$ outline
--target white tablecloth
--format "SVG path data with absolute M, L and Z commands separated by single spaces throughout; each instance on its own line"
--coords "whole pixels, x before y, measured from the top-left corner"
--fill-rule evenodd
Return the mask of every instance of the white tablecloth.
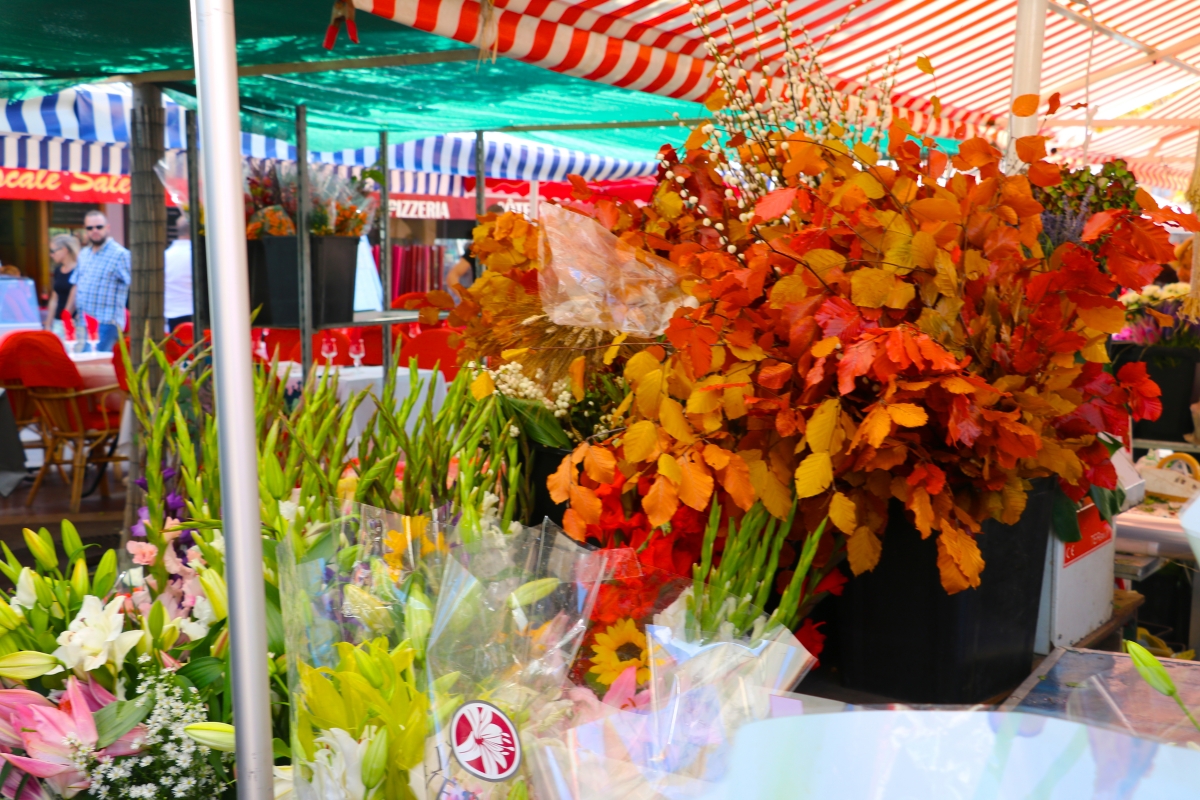
M 338 394 L 343 401 L 364 389 L 371 389 L 377 397 L 383 394 L 384 375 L 382 366 L 369 366 L 355 367 L 343 366 L 332 368 L 338 372 Z M 406 424 L 407 431 L 411 432 L 415 426 L 430 380 L 434 380 L 433 413 L 438 413 L 447 397 L 447 387 L 444 375 L 438 370 L 418 370 L 419 390 L 423 395 L 417 402 Z M 369 396 L 356 410 L 349 431 L 349 439 L 353 441 L 358 439 L 375 410 L 375 403 Z M 410 370 L 403 368 L 398 371 L 395 388 L 396 398 L 399 404 L 417 387 L 412 387 Z M 287 371 L 289 382 L 288 389 L 294 391 L 299 389 L 302 376 L 301 365 L 293 362 L 284 362 L 279 365 L 280 372 Z M 318 365 L 319 374 L 326 368 Z

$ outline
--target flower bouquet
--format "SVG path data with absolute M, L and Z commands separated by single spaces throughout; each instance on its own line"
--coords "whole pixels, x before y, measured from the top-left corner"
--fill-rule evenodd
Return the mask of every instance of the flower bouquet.
M 1190 292 L 1190 284 L 1182 281 L 1161 286 L 1154 284 L 1147 285 L 1141 291 L 1127 290 L 1118 297 L 1126 310 L 1126 327 L 1112 337 L 1115 342 L 1129 342 L 1137 345 L 1200 348 L 1200 323 L 1181 315 L 1183 300 Z

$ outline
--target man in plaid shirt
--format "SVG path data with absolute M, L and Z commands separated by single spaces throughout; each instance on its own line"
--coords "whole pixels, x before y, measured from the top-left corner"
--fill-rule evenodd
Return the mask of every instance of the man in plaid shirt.
M 102 212 L 93 209 L 86 215 L 85 222 L 88 244 L 80 253 L 77 267 L 72 274 L 72 280 L 77 285 L 76 304 L 80 312 L 91 316 L 99 322 L 99 334 L 98 351 L 112 351 L 124 325 L 131 274 L 131 260 L 129 251 L 110 238 L 107 220 Z

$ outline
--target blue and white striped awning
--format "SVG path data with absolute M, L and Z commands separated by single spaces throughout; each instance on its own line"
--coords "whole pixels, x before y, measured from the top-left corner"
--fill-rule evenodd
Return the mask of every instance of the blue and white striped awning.
M 9 144 L 10 136 L 4 136 L 5 145 L 30 150 L 23 158 L 33 158 L 41 169 L 50 163 L 75 163 L 71 154 L 93 145 L 113 145 L 91 152 L 103 168 L 82 171 L 110 172 L 118 162 L 121 172 L 128 172 L 129 117 L 133 98 L 127 88 L 114 86 L 103 89 L 81 87 L 38 98 L 7 102 L 0 123 L 0 134 L 24 135 L 24 143 Z M 613 158 L 535 143 L 495 132 L 486 136 L 486 177 L 515 180 L 564 181 L 569 174 L 578 174 L 588 180 L 612 180 L 656 174 L 657 162 Z M 475 175 L 475 135 L 451 133 L 392 145 L 392 166 L 401 171 L 466 177 Z M 244 132 L 241 139 L 244 156 L 295 160 L 295 148 L 285 141 Z M 355 166 L 374 165 L 378 160 L 378 148 L 370 147 L 350 150 L 309 152 L 311 162 Z M 165 147 L 174 149 L 187 147 L 182 107 L 166 98 Z

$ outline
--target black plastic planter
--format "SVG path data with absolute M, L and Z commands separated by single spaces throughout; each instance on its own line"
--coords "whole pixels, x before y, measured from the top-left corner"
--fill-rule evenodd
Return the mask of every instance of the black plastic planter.
M 1190 405 L 1198 399 L 1197 390 L 1200 386 L 1196 379 L 1200 366 L 1200 350 L 1183 347 L 1156 346 L 1144 347 L 1139 344 L 1113 344 L 1112 356 L 1114 371 L 1127 362 L 1140 361 L 1146 362 L 1148 375 L 1161 387 L 1163 411 L 1157 420 L 1143 420 L 1134 423 L 1134 438 L 1178 442 L 1185 441 L 1184 434 L 1193 433 L 1194 427 Z
M 1021 520 L 1012 527 L 988 520 L 977 538 L 985 563 L 979 587 L 948 595 L 940 584 L 935 536 L 924 539 L 893 500 L 880 560 L 874 571 L 850 580 L 837 608 L 837 639 L 843 683 L 849 688 L 906 702 L 959 704 L 981 702 L 1017 687 L 1030 673 L 1055 491 L 1053 479 L 1036 482 Z
M 570 454 L 571 450 L 552 447 L 533 442 L 531 448 L 530 479 L 532 483 L 532 495 L 533 505 L 530 515 L 529 524 L 535 526 L 541 524 L 544 518 L 548 518 L 556 524 L 561 525 L 567 505 L 553 503 L 546 481 L 559 467 L 563 459 Z
M 297 237 L 266 237 L 247 241 L 251 308 L 262 307 L 254 323 L 259 327 L 296 328 L 300 327 Z M 313 327 L 323 327 L 353 322 L 358 238 L 346 236 L 310 236 Z

